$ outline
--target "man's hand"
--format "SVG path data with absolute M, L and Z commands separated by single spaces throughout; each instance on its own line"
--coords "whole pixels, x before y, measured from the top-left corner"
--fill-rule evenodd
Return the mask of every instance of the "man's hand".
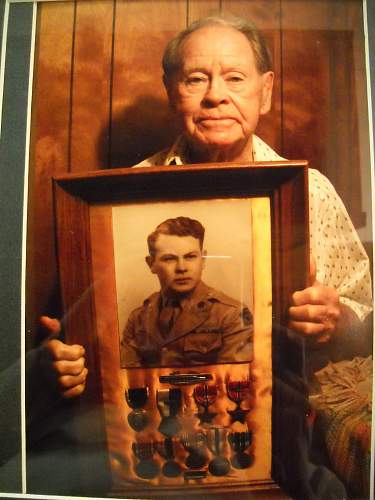
M 60 323 L 57 319 L 53 319 L 43 315 L 40 319 L 40 323 L 49 334 L 49 338 L 43 343 L 42 362 L 47 377 L 52 383 L 57 385 L 61 395 L 65 398 L 70 398 L 78 396 L 84 392 L 88 370 L 85 366 L 84 349 L 82 345 L 68 345 L 64 343 L 56 338 L 50 338 L 58 335 L 61 329 Z
M 346 314 L 346 309 L 339 301 L 339 294 L 334 288 L 326 286 L 316 280 L 316 267 L 315 260 L 311 257 L 310 264 L 310 286 L 304 290 L 293 293 L 291 302 L 292 304 L 289 310 L 289 328 L 307 337 L 313 338 L 318 343 L 325 343 L 331 340 L 331 338 L 337 334 L 343 322 L 343 318 Z

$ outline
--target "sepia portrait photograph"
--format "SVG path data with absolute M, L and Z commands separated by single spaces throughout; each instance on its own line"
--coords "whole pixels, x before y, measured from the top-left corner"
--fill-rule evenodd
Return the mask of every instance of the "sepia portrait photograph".
M 266 498 L 365 500 L 374 497 L 373 366 L 373 183 L 374 7 L 370 0 L 5 0 L 0 7 L 0 89 L 0 194 L 3 334 L 0 343 L 0 495 L 39 495 L 130 498 L 248 494 Z
M 145 206 L 136 205 L 113 208 L 113 220 L 119 321 L 121 360 L 122 367 L 147 366 L 176 366 L 238 362 L 248 362 L 252 359 L 253 301 L 251 222 L 251 200 L 211 200 L 213 201 L 164 203 Z

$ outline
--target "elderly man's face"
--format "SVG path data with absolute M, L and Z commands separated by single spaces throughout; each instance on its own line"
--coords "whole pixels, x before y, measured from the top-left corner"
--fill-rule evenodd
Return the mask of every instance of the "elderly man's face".
M 230 28 L 219 26 L 208 26 L 196 31 L 187 37 L 180 48 L 181 66 L 177 76 L 166 86 L 172 107 L 181 117 L 186 135 L 195 146 L 225 148 L 237 145 L 246 145 L 257 125 L 259 116 L 268 112 L 270 108 L 273 78 L 273 72 L 260 75 L 256 67 L 254 53 L 247 39 L 242 33 Z

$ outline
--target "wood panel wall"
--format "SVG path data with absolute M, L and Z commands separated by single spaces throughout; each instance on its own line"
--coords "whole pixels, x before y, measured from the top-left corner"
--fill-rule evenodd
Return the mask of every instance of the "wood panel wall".
M 51 176 L 64 173 L 131 165 L 171 143 L 176 135 L 176 126 L 169 112 L 165 94 L 161 84 L 161 57 L 166 41 L 190 22 L 213 12 L 231 13 L 252 19 L 265 34 L 273 56 L 276 78 L 272 111 L 260 123 L 257 133 L 282 155 L 291 159 L 307 159 L 332 180 L 348 207 L 356 226 L 361 227 L 365 222 L 361 207 L 361 178 L 360 174 L 359 131 L 366 136 L 366 118 L 362 18 L 362 0 L 103 0 L 78 0 L 38 3 L 38 17 L 32 112 L 32 144 L 30 167 L 27 276 L 27 328 L 31 338 L 35 336 L 38 316 L 43 313 L 58 314 L 57 274 L 54 242 Z

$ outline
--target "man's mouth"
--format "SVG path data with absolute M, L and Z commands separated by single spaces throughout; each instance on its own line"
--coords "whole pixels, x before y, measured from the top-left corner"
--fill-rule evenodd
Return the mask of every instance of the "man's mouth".
M 203 127 L 201 128 L 205 128 L 220 129 L 230 127 L 237 121 L 235 118 L 229 117 L 203 117 L 197 120 L 198 127 L 199 126 Z
M 203 116 L 198 118 L 197 122 L 229 122 L 236 121 L 236 119 L 230 116 L 223 116 L 219 117 L 215 116 Z
M 178 278 L 174 280 L 174 283 L 181 285 L 182 284 L 186 284 L 190 282 L 191 280 L 191 278 Z

